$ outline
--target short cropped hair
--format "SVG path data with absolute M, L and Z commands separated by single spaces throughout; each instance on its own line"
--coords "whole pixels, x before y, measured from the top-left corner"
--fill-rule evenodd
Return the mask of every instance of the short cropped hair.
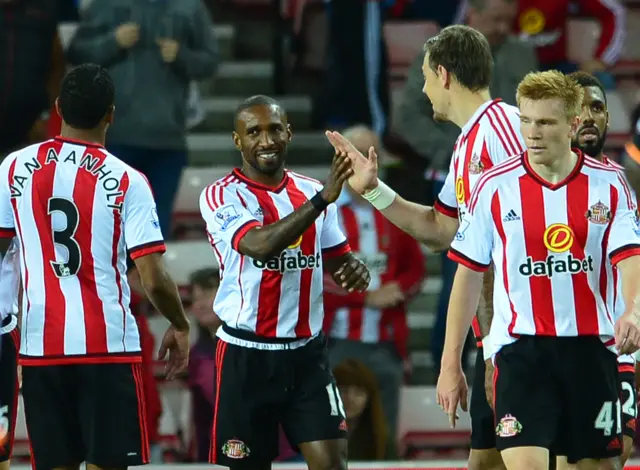
M 555 70 L 540 72 L 532 72 L 526 75 L 517 88 L 516 99 L 519 106 L 523 99 L 533 100 L 558 99 L 563 101 L 566 113 L 570 119 L 580 114 L 584 92 L 583 88 L 571 77 Z
M 577 71 L 568 75 L 577 82 L 582 88 L 589 87 L 595 87 L 599 88 L 603 95 L 605 100 L 605 105 L 607 102 L 606 92 L 603 85 L 599 79 L 593 75 L 582 71 Z
M 189 278 L 189 283 L 192 288 L 196 286 L 203 289 L 211 289 L 219 286 L 220 280 L 220 274 L 218 268 L 203 268 L 192 273 Z
M 234 116 L 234 122 L 238 119 L 239 115 L 245 110 L 255 106 L 276 106 L 282 109 L 279 103 L 274 99 L 266 95 L 255 95 L 248 98 L 238 105 L 236 108 Z
M 453 25 L 445 28 L 437 35 L 427 40 L 424 46 L 424 50 L 429 56 L 429 65 L 432 70 L 437 71 L 437 67 L 441 66 L 451 73 L 462 86 L 474 92 L 489 88 L 492 79 L 493 67 L 493 60 L 489 43 L 482 33 L 466 25 Z
M 115 88 L 112 80 L 107 70 L 98 65 L 89 63 L 80 65 L 70 70 L 62 80 L 58 101 L 61 115 L 65 123 L 74 128 L 88 130 L 96 128 L 108 112 L 114 106 L 115 96 Z

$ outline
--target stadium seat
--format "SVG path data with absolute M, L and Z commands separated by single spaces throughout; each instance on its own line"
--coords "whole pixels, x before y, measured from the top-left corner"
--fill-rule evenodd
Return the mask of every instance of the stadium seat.
M 640 10 L 636 9 L 627 9 L 627 27 L 625 41 L 621 59 L 627 61 L 636 61 L 640 60 L 640 49 L 638 45 L 640 42 Z
M 164 257 L 165 263 L 175 282 L 179 285 L 187 285 L 190 274 L 199 269 L 210 267 L 217 267 L 217 263 L 211 247 L 206 240 L 167 242 L 167 251 Z
M 623 134 L 625 135 L 629 133 L 629 129 L 632 109 L 629 107 L 635 103 L 629 103 L 624 100 L 624 95 L 622 95 L 616 90 L 607 91 L 607 102 L 610 119 L 610 125 L 609 132 L 611 136 Z
M 424 448 L 441 446 L 446 447 L 455 447 L 468 445 L 471 426 L 469 414 L 461 411 L 455 430 L 451 430 L 447 417 L 436 403 L 436 392 L 435 387 L 413 387 L 405 386 L 402 390 L 400 400 L 400 409 L 398 427 L 398 437 L 402 455 L 407 447 Z
M 388 50 L 389 62 L 389 76 L 392 81 L 401 80 L 406 76 L 406 70 L 420 52 L 426 40 L 439 32 L 439 26 L 434 22 L 421 22 L 387 21 L 384 26 L 384 35 Z
M 199 200 L 201 192 L 206 186 L 227 175 L 232 171 L 233 167 L 217 166 L 206 168 L 192 167 L 186 168 L 183 172 L 179 188 L 174 207 L 174 213 L 185 215 L 186 214 L 192 215 L 199 214 Z M 290 169 L 297 173 L 319 180 L 324 179 L 327 175 L 330 168 L 326 166 L 295 166 Z

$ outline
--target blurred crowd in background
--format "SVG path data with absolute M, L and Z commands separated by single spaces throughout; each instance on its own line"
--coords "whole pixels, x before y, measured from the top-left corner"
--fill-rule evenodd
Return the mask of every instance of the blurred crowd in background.
M 432 203 L 443 183 L 459 128 L 434 118 L 430 103 L 423 93 L 422 43 L 444 26 L 463 22 L 484 33 L 492 47 L 495 65 L 491 93 L 513 105 L 518 82 L 530 71 L 556 69 L 566 72 L 582 70 L 595 74 L 611 93 L 610 110 L 618 128 L 610 130 L 609 152 L 612 157 L 640 160 L 636 77 L 640 72 L 633 45 L 635 5 L 617 0 L 324 0 L 0 0 L 0 158 L 20 147 L 57 135 L 61 124 L 53 105 L 61 79 L 68 66 L 88 61 L 107 67 L 116 84 L 116 117 L 107 137 L 107 150 L 146 174 L 154 191 L 162 230 L 168 240 L 201 239 L 206 246 L 206 234 L 196 221 L 191 225 L 175 211 L 175 201 L 187 168 L 230 168 L 229 162 L 220 162 L 209 133 L 200 133 L 199 144 L 209 156 L 194 163 L 190 135 L 207 123 L 207 113 L 216 112 L 216 76 L 238 69 L 251 76 L 257 71 L 235 66 L 266 43 L 270 50 L 255 53 L 274 69 L 270 90 L 250 90 L 251 94 L 309 95 L 311 104 L 307 134 L 328 128 L 341 130 L 359 149 L 378 148 L 387 181 L 402 195 L 418 202 Z M 349 419 L 349 455 L 354 461 L 409 458 L 399 443 L 398 422 L 402 386 L 432 384 L 441 359 L 448 299 L 456 266 L 442 254 L 426 253 L 417 242 L 392 225 L 360 197 L 346 190 L 338 202 L 341 223 L 350 244 L 372 271 L 372 283 L 367 294 L 340 295 L 327 280 L 325 299 L 325 333 L 330 337 L 330 358 Z M 169 438 L 159 429 L 163 408 L 161 374 L 156 366 L 154 329 L 148 325 L 157 320 L 131 267 L 132 307 L 139 321 L 147 370 L 147 399 L 154 461 L 206 461 L 213 413 L 215 331 L 220 323 L 211 308 L 219 280 L 216 266 L 194 270 L 182 291 L 195 325 L 189 372 L 182 382 L 190 394 L 191 428 L 178 430 Z M 429 322 L 430 379 L 416 379 L 409 338 L 413 327 L 407 313 L 423 293 L 428 274 L 440 280 Z M 237 51 L 230 67 L 216 30 L 222 23 L 236 27 Z M 280 461 L 301 460 L 283 437 Z M 318 144 L 326 154 L 316 167 L 328 167 L 332 151 Z M 230 144 L 233 123 L 230 119 L 225 130 Z M 290 116 L 295 142 L 296 119 Z M 214 87 L 201 86 L 213 80 Z

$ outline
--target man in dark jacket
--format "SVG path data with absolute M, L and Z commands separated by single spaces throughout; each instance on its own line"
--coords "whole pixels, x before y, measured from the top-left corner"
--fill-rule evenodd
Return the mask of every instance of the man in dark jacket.
M 116 118 L 107 135 L 107 147 L 109 151 L 147 176 L 155 194 L 160 225 L 165 238 L 169 238 L 173 203 L 183 167 L 187 164 L 186 124 L 187 100 L 190 81 L 213 77 L 219 60 L 217 43 L 213 31 L 213 25 L 208 12 L 200 0 L 109 0 L 92 2 L 84 14 L 78 30 L 69 47 L 68 56 L 71 63 L 94 62 L 108 69 L 116 86 Z

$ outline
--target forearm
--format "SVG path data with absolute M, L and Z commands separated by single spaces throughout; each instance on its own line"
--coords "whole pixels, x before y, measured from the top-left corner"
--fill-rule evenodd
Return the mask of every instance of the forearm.
M 243 236 L 239 243 L 239 250 L 241 253 L 261 261 L 266 261 L 281 252 L 288 246 L 295 242 L 314 222 L 318 218 L 322 212 L 313 206 L 312 202 L 308 201 L 296 210 L 287 216 L 272 224 L 251 229 Z
M 435 251 L 442 251 L 447 249 L 454 237 L 458 227 L 458 221 L 440 213 L 432 207 L 420 205 L 406 200 L 396 194 L 394 202 L 388 207 L 381 211 L 386 218 L 395 225 L 419 241 Z
M 442 368 L 460 366 L 463 348 L 473 317 L 477 309 L 482 290 L 483 274 L 471 270 L 459 264 L 455 277 L 450 297 L 447 316 L 446 331 L 442 362 Z
M 187 330 L 189 326 L 176 285 L 167 273 L 163 270 L 158 270 L 152 283 L 142 281 L 143 287 L 149 299 L 155 308 L 177 329 L 181 331 Z
M 626 309 L 626 312 L 633 312 L 636 314 L 640 315 L 640 266 L 638 262 L 640 258 L 639 256 L 632 256 L 621 261 L 616 265 L 622 278 L 622 293 Z
M 493 299 L 494 273 L 492 267 L 484 274 L 482 288 L 477 315 L 478 322 L 482 337 L 486 337 L 489 333 L 493 316 Z

